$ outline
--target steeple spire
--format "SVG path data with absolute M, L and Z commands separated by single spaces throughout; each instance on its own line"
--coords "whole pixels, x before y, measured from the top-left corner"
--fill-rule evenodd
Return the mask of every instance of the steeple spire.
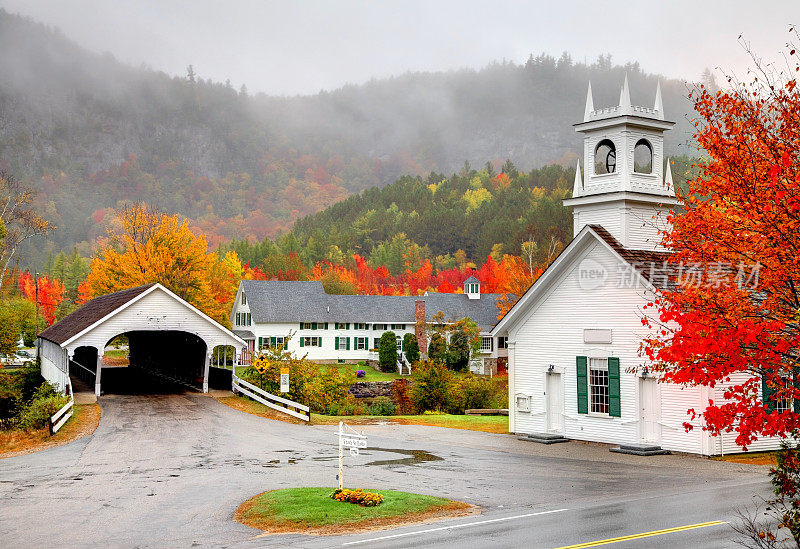
M 574 182 L 573 197 L 581 196 L 583 189 L 583 180 L 581 175 L 581 171 L 580 160 L 578 160 L 577 163 L 575 177 Z
M 660 84 L 660 79 L 657 84 L 656 96 L 655 97 L 654 109 L 657 115 L 660 120 L 664 120 L 665 119 L 664 115 L 664 111 L 661 91 Z
M 592 93 L 591 82 L 589 82 L 585 108 L 584 121 L 588 121 L 591 114 L 594 110 L 593 103 L 593 98 Z
M 626 72 L 623 85 L 621 90 L 619 106 L 622 114 L 631 114 L 631 102 L 628 81 L 628 77 Z
M 665 175 L 664 185 L 670 192 L 674 192 L 674 186 L 671 168 L 670 158 L 668 157 L 666 162 Z

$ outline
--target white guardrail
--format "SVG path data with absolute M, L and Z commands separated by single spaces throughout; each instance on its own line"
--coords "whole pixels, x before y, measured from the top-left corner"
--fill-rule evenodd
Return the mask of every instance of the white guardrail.
M 310 421 L 310 411 L 309 407 L 270 393 L 252 384 L 237 377 L 234 372 L 232 375 L 232 392 L 244 394 L 252 399 L 278 411 L 287 414 L 305 421 Z
M 69 389 L 69 402 L 65 405 L 49 419 L 49 430 L 52 437 L 66 422 L 73 415 L 74 409 L 74 397 L 71 382 L 67 382 L 67 386 Z

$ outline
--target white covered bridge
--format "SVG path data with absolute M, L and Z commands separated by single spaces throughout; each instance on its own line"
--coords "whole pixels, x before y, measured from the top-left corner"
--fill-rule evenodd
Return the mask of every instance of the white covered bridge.
M 93 381 L 96 395 L 101 394 L 104 349 L 118 334 L 128 337 L 130 366 L 125 370 L 129 380 L 138 375 L 142 379 L 152 379 L 152 375 L 173 380 L 206 392 L 217 368 L 212 368 L 212 354 L 215 347 L 226 346 L 226 357 L 231 357 L 233 366 L 246 344 L 242 339 L 160 284 L 154 283 L 105 295 L 92 300 L 39 334 L 37 345 L 43 377 L 61 389 L 65 388 L 71 373 L 81 371 Z M 220 385 L 230 387 L 230 373 L 227 377 L 220 380 Z

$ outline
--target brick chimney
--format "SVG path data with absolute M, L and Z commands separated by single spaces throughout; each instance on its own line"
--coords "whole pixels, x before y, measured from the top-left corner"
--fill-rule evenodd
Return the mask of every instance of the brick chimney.
M 425 300 L 415 300 L 415 305 L 414 310 L 416 323 L 415 326 L 415 333 L 421 355 L 427 355 L 427 346 L 428 344 L 425 327 Z

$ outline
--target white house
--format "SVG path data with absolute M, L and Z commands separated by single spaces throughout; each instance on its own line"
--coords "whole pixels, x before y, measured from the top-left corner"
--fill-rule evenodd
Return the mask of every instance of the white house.
M 703 410 L 710 399 L 722 400 L 723 388 L 687 387 L 658 382 L 639 351 L 646 332 L 641 321 L 645 304 L 674 277 L 668 280 L 667 252 L 660 247 L 659 228 L 666 228 L 666 212 L 677 205 L 668 161 L 664 170 L 663 133 L 674 124 L 665 120 L 659 87 L 653 109 L 631 105 L 626 77 L 618 106 L 594 110 L 590 86 L 583 121 L 574 126 L 584 139 L 584 176 L 578 165 L 572 197 L 564 202 L 574 210 L 574 239 L 493 330 L 493 337 L 507 336 L 510 404 L 509 431 L 545 442 L 573 439 L 620 444 L 623 451 L 655 453 L 661 449 L 709 455 L 741 451 L 734 443 L 734 434 L 714 438 L 703 430 L 699 418 L 693 421 L 694 429 L 686 433 L 687 409 Z M 777 448 L 778 440 L 765 438 L 749 446 L 750 451 Z
M 427 293 L 422 296 L 328 295 L 319 281 L 281 281 L 241 280 L 231 314 L 231 322 L 235 333 L 248 343 L 249 352 L 284 343 L 286 337 L 291 336 L 287 348 L 299 356 L 307 355 L 309 360 L 322 363 L 341 362 L 348 363 L 377 358 L 378 341 L 385 331 L 395 332 L 401 351 L 404 334 L 416 334 L 422 353 L 428 349 L 424 329 L 418 327 L 418 321 L 430 322 L 436 313 L 443 312 L 446 321 L 468 317 L 478 324 L 482 337 L 480 370 L 496 367 L 497 357 L 505 358 L 505 338 L 491 337 L 491 329 L 497 321 L 499 311 L 497 305 L 498 294 L 482 294 L 478 278 L 470 277 L 464 282 L 464 294 Z

